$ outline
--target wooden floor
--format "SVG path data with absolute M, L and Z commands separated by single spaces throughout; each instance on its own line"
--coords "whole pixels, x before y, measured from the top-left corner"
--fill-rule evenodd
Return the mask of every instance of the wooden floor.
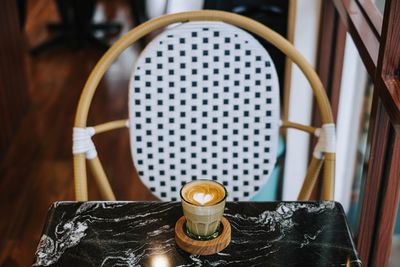
M 78 99 L 83 85 L 91 70 L 101 55 L 101 51 L 89 47 L 84 49 L 75 51 L 60 49 L 45 53 L 35 58 L 27 56 L 31 102 L 25 117 L 9 148 L 4 160 L 0 166 L 0 234 L 1 238 L 0 249 L 0 266 L 30 266 L 45 220 L 46 213 L 50 204 L 55 201 L 74 199 L 71 147 L 71 139 L 73 120 Z M 138 180 L 131 160 L 127 130 L 119 130 L 95 138 L 95 142 L 118 199 L 140 199 L 144 200 L 155 199 L 151 194 Z M 127 118 L 127 87 L 132 64 L 139 50 L 134 46 L 122 56 L 112 67 L 100 86 L 94 100 L 90 113 L 89 125 L 115 119 Z M 27 42 L 31 47 L 48 38 L 45 27 L 45 22 L 58 20 L 52 0 L 29 0 L 28 5 L 28 18 L 26 24 Z M 124 2 L 113 1 L 117 6 L 106 7 L 106 16 L 124 22 L 124 31 L 131 27 L 130 13 Z M 91 199 L 98 199 L 98 193 L 90 177 L 89 182 Z

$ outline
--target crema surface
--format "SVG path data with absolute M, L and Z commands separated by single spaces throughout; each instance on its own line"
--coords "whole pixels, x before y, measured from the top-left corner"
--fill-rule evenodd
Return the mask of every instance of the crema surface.
M 195 205 L 208 206 L 213 205 L 219 202 L 225 198 L 226 192 L 223 186 L 215 182 L 211 181 L 200 180 L 198 181 L 194 181 L 187 184 L 183 187 L 182 192 L 182 196 L 184 200 L 190 203 Z

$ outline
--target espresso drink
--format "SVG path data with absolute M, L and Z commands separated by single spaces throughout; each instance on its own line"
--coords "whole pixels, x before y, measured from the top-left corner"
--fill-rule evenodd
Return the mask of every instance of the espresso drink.
M 201 239 L 211 239 L 217 236 L 219 224 L 224 211 L 226 196 L 226 190 L 222 185 L 216 182 L 208 180 L 197 180 L 186 184 L 181 190 L 181 196 L 182 200 L 183 212 L 186 218 L 186 227 L 187 232 L 192 238 Z

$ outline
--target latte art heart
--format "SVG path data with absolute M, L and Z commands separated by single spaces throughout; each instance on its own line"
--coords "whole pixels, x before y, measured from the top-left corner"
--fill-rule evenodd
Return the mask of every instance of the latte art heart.
M 200 193 L 196 193 L 193 195 L 193 199 L 202 205 L 203 205 L 211 201 L 212 199 L 213 201 L 213 195 L 209 194 Z
M 181 194 L 184 200 L 195 205 L 208 206 L 216 204 L 222 200 L 226 197 L 226 192 L 223 186 L 215 182 L 206 180 L 197 180 L 185 185 L 182 189 Z

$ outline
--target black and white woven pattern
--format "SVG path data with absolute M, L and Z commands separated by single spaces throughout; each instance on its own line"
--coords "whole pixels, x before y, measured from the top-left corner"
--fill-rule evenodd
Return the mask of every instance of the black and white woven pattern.
M 152 41 L 141 54 L 137 61 L 131 78 L 129 102 L 131 147 L 134 163 L 143 182 L 162 200 L 179 200 L 179 191 L 182 185 L 192 180 L 201 179 L 212 179 L 223 183 L 227 188 L 229 200 L 248 200 L 265 184 L 273 169 L 276 159 L 279 122 L 279 96 L 278 79 L 274 65 L 267 51 L 248 33 L 236 27 L 220 22 L 188 22 L 171 28 L 161 34 Z

